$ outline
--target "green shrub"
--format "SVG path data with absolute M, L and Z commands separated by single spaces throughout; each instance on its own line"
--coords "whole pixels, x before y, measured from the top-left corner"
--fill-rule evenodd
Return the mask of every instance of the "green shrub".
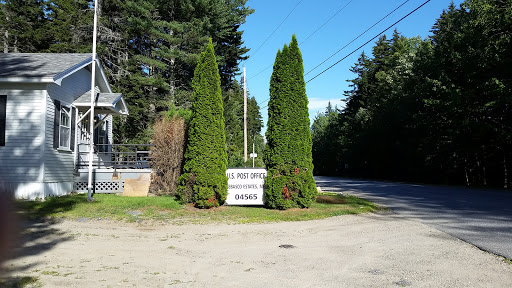
M 172 105 L 170 109 L 167 113 L 167 115 L 166 115 L 168 119 L 172 119 L 176 117 L 185 119 L 184 120 L 187 125 L 190 121 L 192 116 L 192 111 L 189 109 L 181 108 L 177 109 L 176 106 Z
M 294 34 L 289 46 L 285 45 L 282 50 L 277 52 L 270 84 L 270 93 L 268 126 L 266 134 L 267 142 L 264 153 L 264 161 L 267 168 L 267 176 L 265 184 L 265 203 L 267 207 L 277 209 L 286 209 L 294 207 L 307 208 L 314 202 L 317 192 L 313 176 L 312 146 L 308 108 L 308 100 L 306 94 L 303 70 L 302 57 Z
M 220 85 L 220 77 L 211 39 L 206 50 L 202 52 L 195 70 L 192 83 L 194 100 L 192 106 L 192 113 L 188 133 L 188 138 L 185 156 L 184 174 L 178 180 L 177 196 L 184 202 L 193 202 L 197 208 L 208 208 L 224 204 L 227 194 L 227 181 L 226 172 L 227 162 L 226 143 L 223 112 L 223 104 Z

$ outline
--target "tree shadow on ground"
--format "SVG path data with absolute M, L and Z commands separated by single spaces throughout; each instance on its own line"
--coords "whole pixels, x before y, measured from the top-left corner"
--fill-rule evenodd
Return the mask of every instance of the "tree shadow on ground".
M 32 283 L 37 282 L 38 277 L 33 277 L 33 272 L 40 262 L 34 262 L 30 257 L 42 254 L 52 249 L 60 244 L 73 239 L 73 237 L 68 231 L 64 231 L 54 226 L 62 220 L 48 217 L 57 213 L 71 210 L 77 202 L 84 200 L 82 198 L 60 197 L 50 197 L 45 201 L 21 201 L 23 200 L 12 201 L 8 212 L 9 216 L 4 220 L 9 220 L 10 225 L 0 232 L 9 234 L 8 244 L 5 246 L 7 250 L 7 258 L 5 262 L 0 264 L 0 287 L 23 287 Z

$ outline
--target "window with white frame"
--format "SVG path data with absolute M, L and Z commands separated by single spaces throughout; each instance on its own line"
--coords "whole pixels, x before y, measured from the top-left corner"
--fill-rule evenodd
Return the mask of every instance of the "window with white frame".
M 99 152 L 107 152 L 107 146 L 104 144 L 109 144 L 107 139 L 108 135 L 107 133 L 108 129 L 108 121 L 104 120 L 103 120 L 95 130 L 95 139 L 94 144 L 96 144 Z M 99 119 L 103 119 L 108 116 L 101 115 L 96 117 L 96 121 L 102 121 Z
M 70 145 L 71 125 L 71 115 L 70 108 L 62 106 L 60 112 L 59 136 L 59 147 L 62 148 L 71 149 Z

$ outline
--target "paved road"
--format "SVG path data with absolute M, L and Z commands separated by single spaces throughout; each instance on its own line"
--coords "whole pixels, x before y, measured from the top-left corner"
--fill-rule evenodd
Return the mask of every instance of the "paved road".
M 323 191 L 338 192 L 354 195 L 388 207 L 395 213 L 419 221 L 492 253 L 512 259 L 512 192 L 508 191 L 475 189 L 459 187 L 436 186 L 357 180 L 342 178 L 315 176 L 316 183 Z

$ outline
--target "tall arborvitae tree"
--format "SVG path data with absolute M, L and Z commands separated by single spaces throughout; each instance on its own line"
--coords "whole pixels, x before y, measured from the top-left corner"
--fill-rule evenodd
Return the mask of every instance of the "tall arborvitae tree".
M 270 92 L 268 128 L 266 134 L 267 144 L 264 154 L 264 159 L 267 169 L 267 177 L 265 183 L 265 196 L 266 206 L 271 208 L 284 209 L 295 207 L 305 208 L 310 206 L 316 197 L 316 187 L 313 177 L 312 150 L 312 141 L 309 127 L 308 102 L 305 87 L 302 58 L 295 35 L 293 35 L 289 46 L 285 45 L 282 50 L 277 52 L 270 84 Z
M 227 194 L 227 181 L 226 172 L 227 164 L 226 143 L 222 99 L 219 72 L 211 40 L 205 51 L 201 53 L 196 67 L 192 84 L 194 93 L 194 101 L 192 107 L 192 118 L 190 123 L 187 146 L 185 156 L 184 174 L 179 179 L 178 195 L 184 202 L 193 202 L 197 208 L 208 208 L 224 204 Z

